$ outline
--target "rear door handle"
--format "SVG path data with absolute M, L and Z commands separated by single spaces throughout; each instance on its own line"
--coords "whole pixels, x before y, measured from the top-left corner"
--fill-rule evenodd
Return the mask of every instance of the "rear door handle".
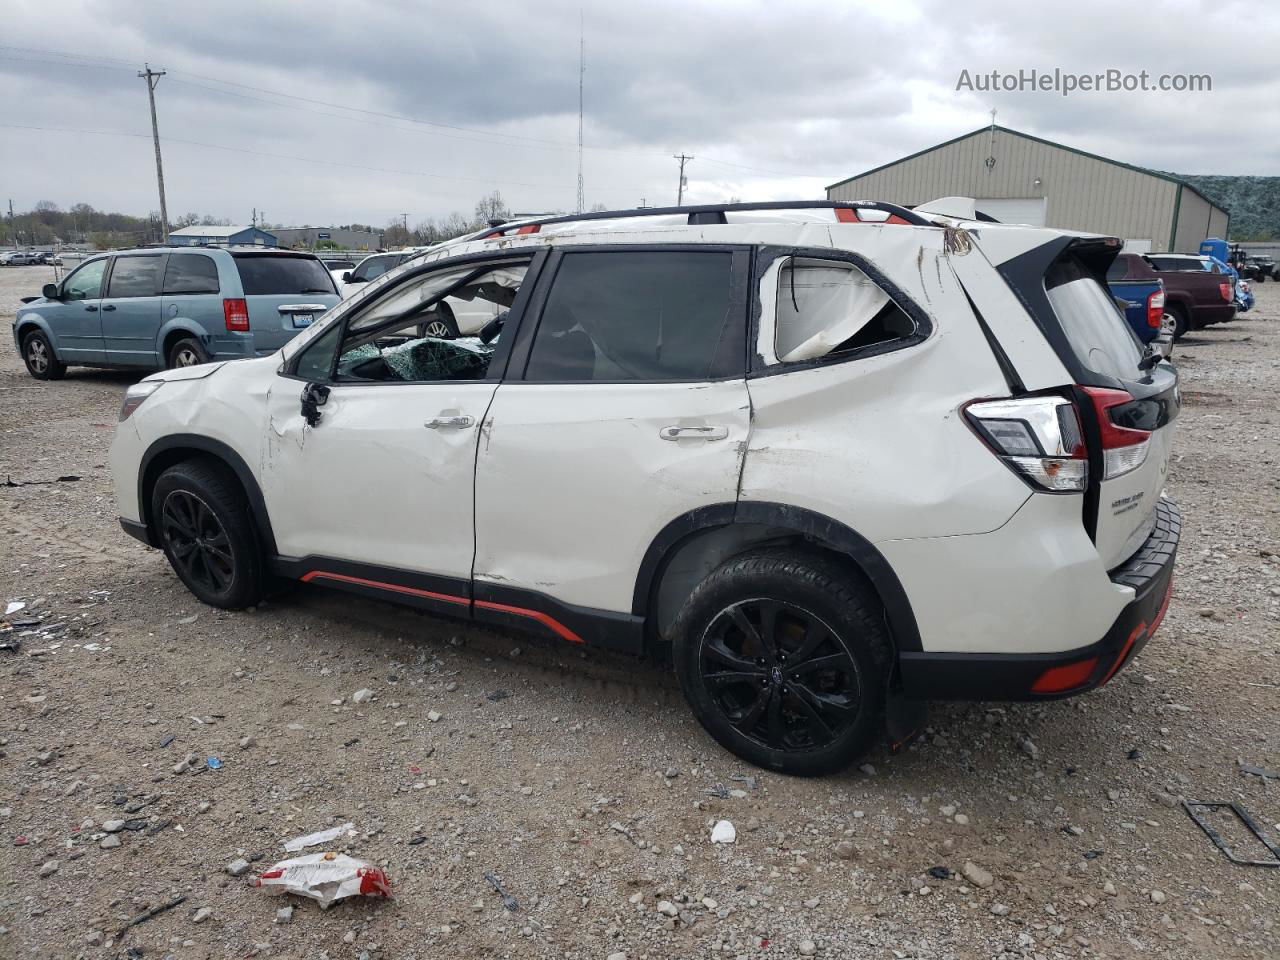
M 116 310 L 116 306 L 112 304 L 109 304 L 102 307 L 103 312 L 113 311 Z
M 699 426 L 683 426 L 671 425 L 660 429 L 659 434 L 662 439 L 672 441 L 684 439 L 699 439 L 709 441 L 726 439 L 729 434 L 728 427 L 707 425 Z
M 95 305 L 89 305 L 85 307 L 85 311 L 94 312 L 98 311 L 98 307 Z
M 460 416 L 438 417 L 425 422 L 424 427 L 431 429 L 463 429 L 472 427 L 475 423 L 475 419 L 467 414 Z

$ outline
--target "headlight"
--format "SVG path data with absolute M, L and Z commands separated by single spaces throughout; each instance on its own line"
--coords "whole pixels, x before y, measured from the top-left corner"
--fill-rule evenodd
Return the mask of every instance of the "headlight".
M 131 386 L 127 389 L 118 418 L 123 423 L 143 402 L 163 385 L 164 381 L 158 380 L 154 381 L 143 381 Z

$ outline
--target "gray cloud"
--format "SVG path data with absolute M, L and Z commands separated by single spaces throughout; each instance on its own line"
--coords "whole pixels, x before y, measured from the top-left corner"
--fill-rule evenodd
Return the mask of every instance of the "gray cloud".
M 145 58 L 171 71 L 158 90 L 171 213 L 192 210 L 245 219 L 254 205 L 287 222 L 383 221 L 408 210 L 411 221 L 470 207 L 480 194 L 497 187 L 518 210 L 571 209 L 576 186 L 578 3 L 347 3 L 332 9 L 304 3 L 63 3 L 53 31 L 45 2 L 7 4 L 0 73 L 6 92 L 0 115 L 0 160 L 18 207 L 46 199 L 140 212 L 156 207 L 145 90 L 133 73 Z M 1280 42 L 1280 15 L 1265 5 L 1074 3 L 1069 8 L 976 1 L 968 3 L 832 4 L 670 3 L 584 5 L 587 57 L 587 201 L 616 206 L 673 202 L 676 174 L 673 151 L 696 155 L 689 169 L 691 200 L 817 196 L 828 183 L 983 125 L 993 105 L 1006 125 L 1130 162 L 1186 172 L 1274 174 L 1279 163 L 1280 85 L 1273 62 Z M 1034 68 L 1085 73 L 1109 68 L 1213 74 L 1211 94 L 972 94 L 954 90 L 958 73 Z M 278 97 L 277 92 L 455 127 L 427 125 Z M 15 124 L 144 136 L 19 130 Z M 1211 32 L 1214 43 L 1190 41 Z M 86 59 L 47 55 L 51 49 Z

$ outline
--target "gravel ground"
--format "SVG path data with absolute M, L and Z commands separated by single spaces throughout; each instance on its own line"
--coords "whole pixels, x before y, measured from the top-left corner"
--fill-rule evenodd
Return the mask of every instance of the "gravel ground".
M 30 380 L 10 346 L 0 349 L 0 474 L 22 484 L 75 474 L 79 481 L 0 487 L 0 600 L 25 600 L 20 618 L 40 619 L 18 653 L 0 651 L 0 957 L 584 958 L 755 957 L 1278 957 L 1280 871 L 1232 865 L 1190 821 L 1177 799 L 1239 801 L 1280 841 L 1280 784 L 1241 772 L 1240 761 L 1280 771 L 1280 480 L 1280 285 L 1266 283 L 1253 314 L 1190 338 L 1177 351 L 1185 398 L 1168 489 L 1185 516 L 1175 596 L 1161 631 L 1136 663 L 1102 692 L 1050 705 L 935 705 L 927 734 L 905 752 L 826 779 L 795 780 L 748 768 L 714 745 L 689 716 L 673 678 L 660 668 L 420 616 L 388 605 L 310 588 L 243 614 L 203 608 L 180 585 L 163 560 L 119 532 L 104 462 L 127 375 L 77 370 L 57 384 Z M 351 820 L 360 832 L 344 848 L 387 869 L 396 899 L 344 901 L 323 912 L 309 901 L 272 898 L 225 871 L 239 857 L 262 869 L 283 855 L 281 839 Z M 50 268 L 0 269 L 0 314 L 6 336 L 18 296 L 36 292 Z M 710 826 L 721 818 L 737 825 L 735 845 L 711 846 Z M 121 933 L 129 919 L 181 897 L 180 904 Z M 510 912 L 484 877 L 489 871 L 519 904 Z

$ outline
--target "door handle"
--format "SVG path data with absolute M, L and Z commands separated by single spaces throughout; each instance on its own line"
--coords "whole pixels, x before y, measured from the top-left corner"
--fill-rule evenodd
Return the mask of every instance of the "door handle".
M 699 426 L 680 426 L 672 425 L 660 428 L 659 435 L 664 440 L 675 441 L 683 439 L 699 439 L 709 441 L 726 439 L 729 434 L 728 427 L 707 425 Z
M 102 311 L 106 312 L 112 311 L 116 310 L 116 306 L 112 304 L 109 304 L 102 307 Z
M 98 307 L 95 305 L 89 305 L 85 307 L 86 311 L 90 312 L 94 312 L 98 311 Z
M 463 429 L 472 427 L 475 423 L 475 419 L 467 414 L 460 416 L 438 417 L 425 422 L 424 426 L 429 429 Z

